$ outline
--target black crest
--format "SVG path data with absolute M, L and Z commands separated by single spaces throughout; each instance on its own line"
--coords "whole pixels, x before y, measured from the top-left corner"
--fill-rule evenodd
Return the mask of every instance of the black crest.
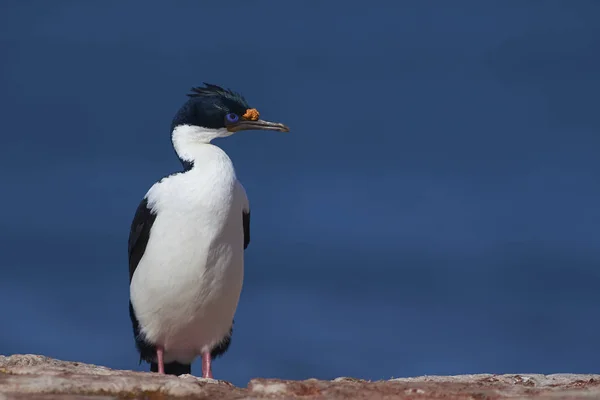
M 246 108 L 250 108 L 247 102 L 244 97 L 240 94 L 233 91 L 229 89 L 225 89 L 217 85 L 207 83 L 203 81 L 204 87 L 192 87 L 190 92 L 187 96 L 192 98 L 197 97 L 212 97 L 217 96 L 237 103 L 241 106 Z
M 204 83 L 205 87 L 193 87 L 188 95 L 188 99 L 182 106 L 176 114 L 172 122 L 171 133 L 177 125 L 194 125 L 212 129 L 225 128 L 225 116 L 229 113 L 234 113 L 241 116 L 250 108 L 244 97 L 240 94 L 216 85 Z

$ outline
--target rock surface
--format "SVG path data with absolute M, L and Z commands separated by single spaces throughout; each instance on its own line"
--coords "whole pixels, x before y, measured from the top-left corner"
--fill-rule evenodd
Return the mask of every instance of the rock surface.
M 539 375 L 535 374 L 495 375 L 487 374 L 452 376 L 428 376 L 412 378 L 403 378 L 372 382 L 350 378 L 338 378 L 332 381 L 324 381 L 313 379 L 302 381 L 288 381 L 273 379 L 253 379 L 246 388 L 238 388 L 225 381 L 198 378 L 190 375 L 166 376 L 142 372 L 114 370 L 104 367 L 74 362 L 67 362 L 36 355 L 15 355 L 7 357 L 0 355 L 0 400 L 21 399 L 52 400 L 57 399 L 164 399 L 182 397 L 193 399 L 343 399 L 511 399 L 556 399 L 560 398 L 579 399 L 600 398 L 600 375 L 579 375 L 569 374 Z

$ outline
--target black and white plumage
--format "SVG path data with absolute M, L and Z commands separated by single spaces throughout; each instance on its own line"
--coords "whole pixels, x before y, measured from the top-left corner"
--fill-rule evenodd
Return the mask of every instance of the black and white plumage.
M 130 315 L 137 347 L 141 359 L 151 363 L 151 371 L 177 375 L 191 372 L 191 364 L 197 356 L 202 356 L 203 377 L 212 377 L 211 360 L 227 351 L 231 340 L 233 321 L 242 287 L 244 266 L 244 251 L 250 242 L 250 209 L 246 192 L 238 180 L 232 162 L 225 152 L 211 143 L 212 139 L 229 136 L 242 130 L 270 130 L 288 132 L 289 128 L 282 124 L 261 120 L 256 109 L 250 108 L 242 96 L 215 85 L 205 84 L 205 88 L 193 88 L 188 100 L 180 109 L 173 120 L 171 137 L 174 148 L 184 167 L 183 171 L 167 176 L 152 186 L 138 206 L 131 227 L 129 239 Z

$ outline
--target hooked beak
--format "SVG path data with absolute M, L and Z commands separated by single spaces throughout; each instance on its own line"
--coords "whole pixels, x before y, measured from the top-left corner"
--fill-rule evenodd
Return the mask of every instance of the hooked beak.
M 242 119 L 235 123 L 231 124 L 227 126 L 227 130 L 231 132 L 236 132 L 244 130 L 264 130 L 271 131 L 288 132 L 291 130 L 287 126 L 281 123 L 272 122 L 258 119 L 260 120 L 253 121 L 251 120 Z

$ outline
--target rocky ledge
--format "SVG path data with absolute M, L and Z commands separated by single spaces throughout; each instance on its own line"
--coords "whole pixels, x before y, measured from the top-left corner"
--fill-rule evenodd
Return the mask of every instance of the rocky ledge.
M 350 378 L 340 378 L 330 381 L 312 379 L 301 381 L 289 381 L 274 379 L 253 379 L 246 388 L 240 388 L 224 381 L 198 378 L 190 375 L 166 376 L 142 372 L 115 370 L 103 367 L 75 362 L 62 361 L 36 355 L 13 355 L 8 357 L 0 356 L 0 400 L 19 399 L 122 399 L 164 399 L 182 397 L 193 399 L 286 399 L 290 398 L 313 399 L 498 399 L 558 398 L 581 399 L 600 398 L 600 375 L 557 374 L 553 375 L 524 374 L 496 375 L 487 374 L 452 376 L 430 376 L 394 379 L 382 381 L 367 381 Z

